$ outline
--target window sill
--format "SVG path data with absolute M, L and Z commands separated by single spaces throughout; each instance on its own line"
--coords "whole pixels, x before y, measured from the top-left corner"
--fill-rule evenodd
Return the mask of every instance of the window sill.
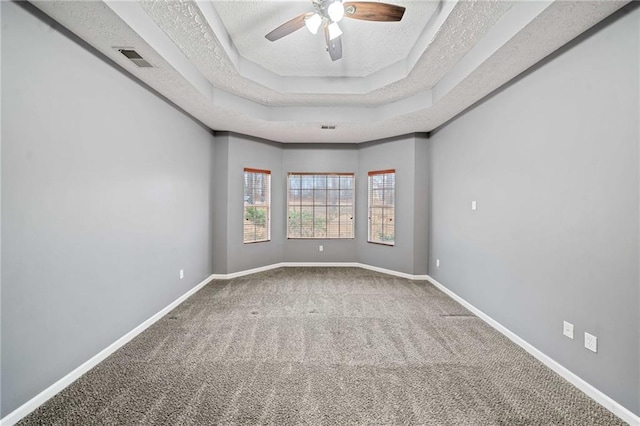
M 260 243 L 269 242 L 272 240 L 268 239 L 266 240 L 251 241 L 245 242 L 243 240 L 243 244 L 255 244 Z
M 395 246 L 395 242 L 393 243 L 387 243 L 371 241 L 367 241 L 368 243 L 378 245 L 384 246 L 393 247 Z

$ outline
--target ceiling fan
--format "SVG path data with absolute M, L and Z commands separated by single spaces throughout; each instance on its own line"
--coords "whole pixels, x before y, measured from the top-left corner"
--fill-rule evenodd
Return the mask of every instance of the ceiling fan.
M 341 39 L 342 31 L 338 25 L 339 21 L 345 17 L 355 19 L 371 21 L 396 22 L 401 20 L 406 7 L 384 3 L 364 1 L 320 0 L 311 0 L 315 11 L 302 14 L 284 23 L 269 33 L 265 37 L 272 42 L 292 33 L 305 26 L 312 34 L 316 35 L 320 27 L 324 23 L 324 32 L 328 51 L 333 62 L 342 58 L 342 44 Z

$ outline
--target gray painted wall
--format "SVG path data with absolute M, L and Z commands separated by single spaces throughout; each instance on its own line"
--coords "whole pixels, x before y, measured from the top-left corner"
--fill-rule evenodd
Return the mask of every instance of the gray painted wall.
M 636 414 L 640 414 L 639 213 L 639 33 L 640 9 L 636 9 L 601 29 L 434 134 L 430 142 L 432 190 L 430 240 L 430 274 L 447 287 Z M 583 332 L 597 335 L 599 348 L 597 355 L 583 348 Z M 575 341 L 562 336 L 563 319 L 575 323 Z M 470 201 L 478 200 L 478 211 L 471 212 Z M 436 258 L 441 260 L 440 268 L 434 267 Z
M 357 145 L 314 144 L 310 145 L 283 144 L 283 171 L 285 182 L 283 188 L 286 192 L 286 175 L 290 172 L 352 172 L 356 174 L 356 194 L 367 188 L 359 186 L 358 153 Z M 366 234 L 362 235 L 358 233 L 356 228 L 356 239 L 348 240 L 285 240 L 283 250 L 283 262 L 358 262 L 357 245 L 357 239 L 366 238 Z M 361 217 L 361 205 L 355 205 L 356 226 Z M 319 248 L 322 243 L 324 251 L 320 253 Z M 285 197 L 283 202 L 287 203 Z
M 357 220 L 359 261 L 365 264 L 411 274 L 426 274 L 427 266 L 427 241 L 426 180 L 416 185 L 416 176 L 425 178 L 427 169 L 426 158 L 426 142 L 423 136 L 418 153 L 416 149 L 417 139 L 414 134 L 361 145 L 359 152 L 359 168 L 361 172 L 357 183 L 361 189 L 357 194 L 359 210 Z M 368 171 L 396 169 L 396 231 L 395 246 L 367 243 L 368 221 L 367 213 L 368 203 Z M 420 217 L 425 219 L 416 221 L 417 208 L 421 208 Z M 416 165 L 418 161 L 423 169 L 416 175 Z M 415 228 L 416 223 L 422 227 Z
M 283 242 L 285 238 L 285 197 L 286 185 L 282 170 L 282 150 L 279 144 L 236 134 L 229 134 L 228 174 L 227 223 L 226 229 L 227 235 L 227 262 L 226 273 L 238 272 L 281 262 L 282 258 Z M 271 206 L 271 241 L 248 244 L 243 244 L 243 176 L 245 167 L 270 170 L 272 187 Z
M 218 274 L 224 274 L 228 273 L 228 252 L 227 247 L 228 243 L 227 239 L 228 237 L 227 226 L 229 218 L 228 204 L 229 192 L 229 151 L 230 135 L 227 133 L 216 133 L 214 138 L 215 140 L 214 150 L 215 154 L 212 187 L 212 191 L 214 200 L 219 200 L 219 207 L 213 210 L 212 221 L 213 227 L 212 229 L 213 251 L 212 255 L 213 273 Z
M 426 137 L 410 135 L 363 145 L 343 144 L 280 144 L 237 134 L 219 133 L 216 137 L 216 159 L 215 182 L 221 186 L 215 198 L 226 199 L 227 207 L 223 213 L 216 212 L 214 230 L 214 272 L 224 274 L 247 270 L 282 262 L 358 262 L 412 274 L 427 274 L 427 204 L 428 188 L 426 184 L 428 162 Z M 288 172 L 352 172 L 356 174 L 356 205 L 355 210 L 356 238 L 352 240 L 286 240 L 286 180 Z M 396 247 L 389 247 L 367 243 L 367 171 L 396 168 L 398 181 L 397 206 L 398 223 Z M 272 220 L 271 241 L 267 243 L 242 244 L 242 171 L 245 166 L 272 170 Z M 415 176 L 420 178 L 421 185 L 414 185 Z M 324 248 L 323 252 L 318 251 L 321 244 Z
M 638 11 L 615 22 L 442 129 L 428 143 L 422 134 L 362 145 L 281 145 L 229 133 L 212 134 L 128 77 L 15 4 L 2 2 L 2 412 L 2 417 L 186 292 L 211 272 L 230 273 L 280 262 L 360 262 L 417 275 L 427 273 L 424 259 L 429 258 L 430 274 L 529 342 L 638 414 L 640 410 L 639 336 L 640 280 L 638 81 Z M 285 234 L 286 172 L 352 171 L 357 175 L 356 240 L 288 241 Z M 398 170 L 398 240 L 394 248 L 366 244 L 366 171 L 387 168 Z M 242 167 L 272 169 L 272 242 L 249 245 L 241 244 Z M 582 331 L 598 335 L 600 351 L 595 355 L 582 348 Z M 576 324 L 576 341 L 561 336 L 563 318 Z M 470 212 L 470 200 L 478 200 L 479 211 Z M 177 278 L 180 267 L 187 271 L 184 281 Z
M 32 8 L 2 1 L 2 278 L 1 333 L 2 417 L 18 407 L 179 297 L 211 273 L 210 187 L 213 140 L 211 132 L 56 29 L 25 11 Z M 185 278 L 179 281 L 180 268 L 185 269 Z
M 429 249 L 428 245 L 429 239 L 429 218 L 430 186 L 429 173 L 430 169 L 429 144 L 426 134 L 415 134 L 415 141 L 414 168 L 414 185 L 413 204 L 414 214 L 412 231 L 414 234 L 414 239 L 413 254 L 414 262 L 413 275 L 424 275 L 428 273 L 428 267 Z

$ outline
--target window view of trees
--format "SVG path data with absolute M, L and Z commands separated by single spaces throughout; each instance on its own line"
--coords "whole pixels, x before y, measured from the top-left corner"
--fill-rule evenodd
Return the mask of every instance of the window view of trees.
M 383 171 L 369 172 L 368 184 L 369 188 L 369 241 L 372 242 L 390 245 L 394 245 L 395 241 L 395 170 L 387 170 Z
M 354 216 L 355 177 L 353 173 L 288 173 L 287 214 L 287 237 L 291 239 L 351 239 L 355 237 Z M 368 178 L 368 241 L 388 245 L 395 245 L 395 170 L 369 171 Z M 244 199 L 243 242 L 248 243 L 270 240 L 270 205 L 271 171 L 246 168 L 244 172 Z
M 244 169 L 244 200 L 243 241 L 246 243 L 264 241 L 270 240 L 270 171 L 253 169 Z
M 354 238 L 354 174 L 336 174 L 326 173 L 322 174 L 288 173 L 288 213 L 287 234 L 288 238 L 316 238 L 329 239 Z

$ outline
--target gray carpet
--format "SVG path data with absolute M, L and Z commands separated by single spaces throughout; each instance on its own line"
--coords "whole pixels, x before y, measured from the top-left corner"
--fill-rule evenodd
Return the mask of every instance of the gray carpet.
M 212 282 L 162 319 L 23 420 L 20 424 L 196 424 L 295 424 L 550 425 L 615 425 L 624 423 L 427 282 L 411 281 L 357 268 L 284 268 L 240 278 Z

